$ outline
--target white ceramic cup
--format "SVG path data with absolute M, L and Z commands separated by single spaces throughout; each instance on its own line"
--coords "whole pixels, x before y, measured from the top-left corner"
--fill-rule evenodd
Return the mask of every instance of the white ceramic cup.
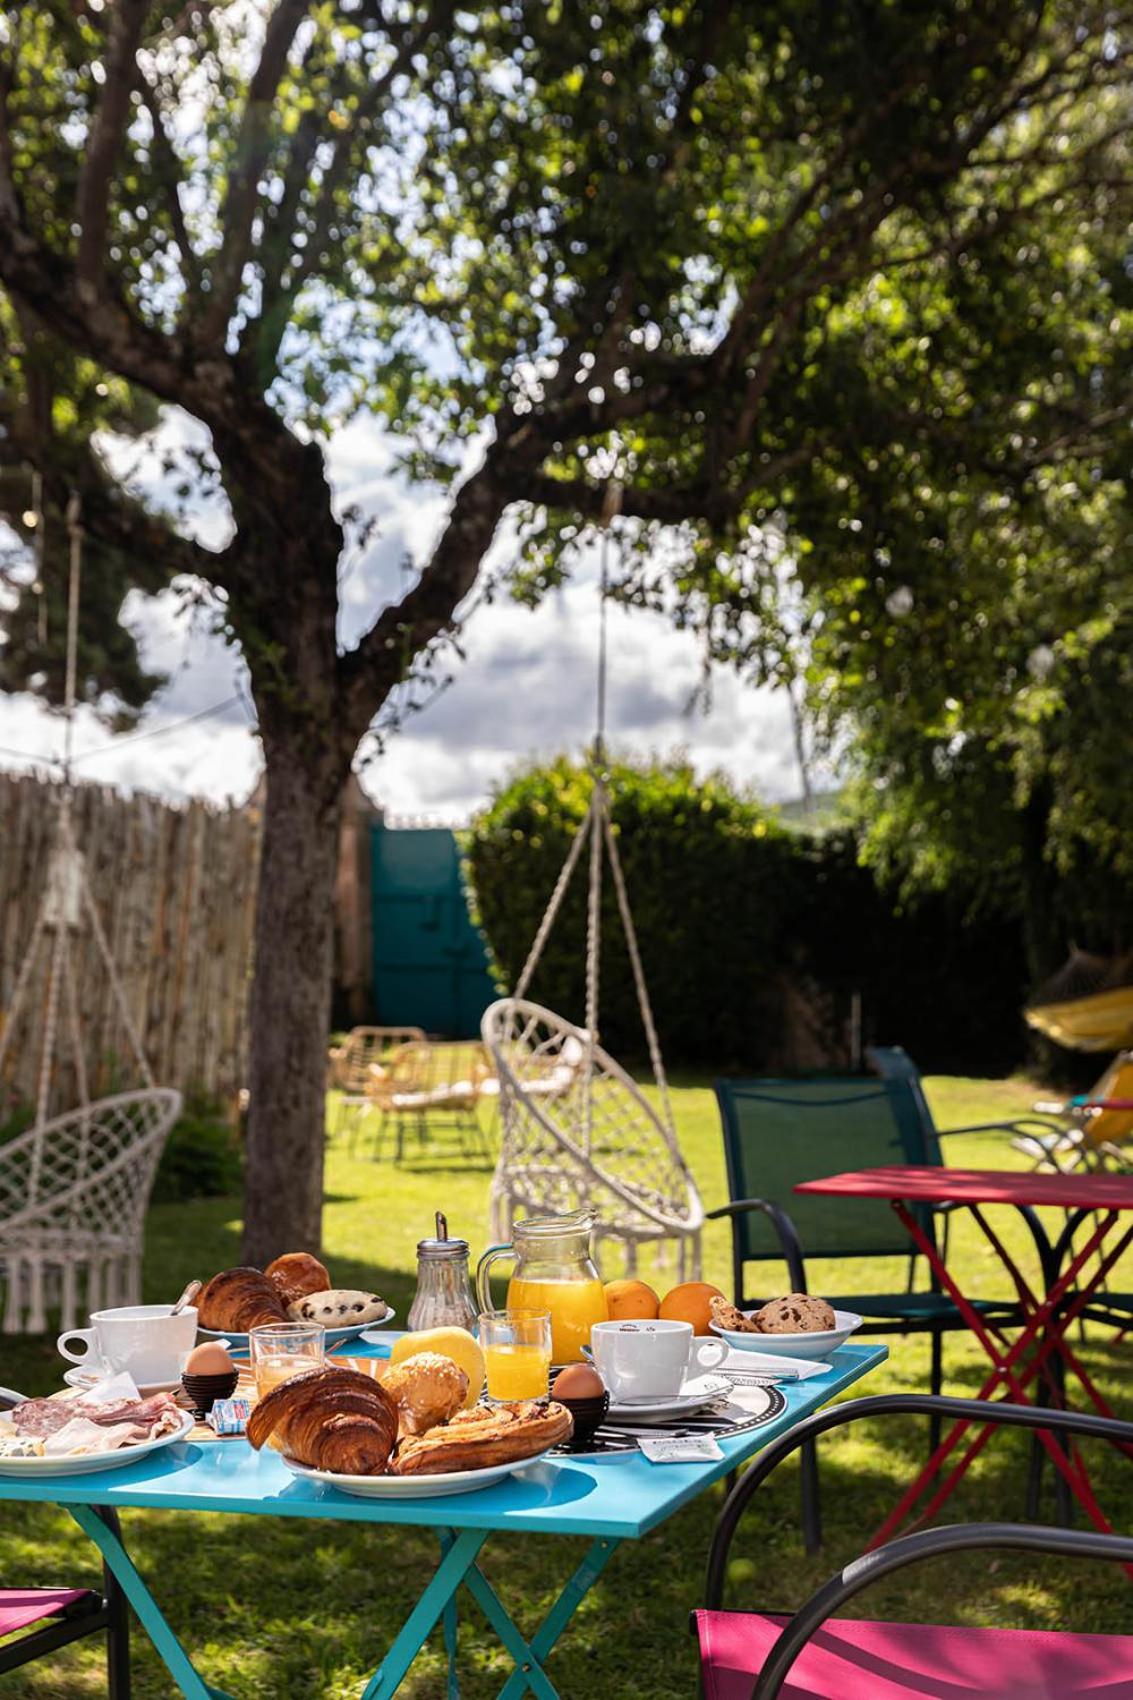
M 719 1367 L 730 1354 L 726 1341 L 695 1338 L 692 1325 L 681 1320 L 650 1320 L 612 1321 L 595 1324 L 591 1331 L 591 1356 L 614 1401 L 672 1397 L 680 1393 L 691 1368 L 702 1371 Z
M 127 1371 L 139 1386 L 177 1382 L 197 1336 L 197 1310 L 190 1306 L 174 1317 L 171 1304 L 117 1307 L 92 1313 L 90 1329 L 70 1330 L 59 1336 L 56 1344 L 61 1355 L 95 1374 Z M 69 1342 L 86 1342 L 83 1351 L 72 1350 Z

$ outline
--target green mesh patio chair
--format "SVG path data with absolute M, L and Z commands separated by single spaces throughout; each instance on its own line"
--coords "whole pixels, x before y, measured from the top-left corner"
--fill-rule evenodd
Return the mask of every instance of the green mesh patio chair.
M 926 1125 L 910 1080 L 826 1077 L 718 1081 L 715 1088 L 722 1119 L 730 1203 L 708 1213 L 708 1217 L 731 1219 L 735 1304 L 749 1310 L 771 1295 L 751 1296 L 747 1289 L 748 1264 L 785 1262 L 792 1290 L 808 1291 L 807 1259 L 829 1259 L 843 1267 L 849 1260 L 893 1256 L 909 1259 L 906 1289 L 883 1292 L 820 1292 L 832 1305 L 863 1316 L 863 1336 L 926 1333 L 930 1336 L 930 1388 L 935 1395 L 941 1391 L 943 1334 L 968 1327 L 951 1298 L 933 1286 L 915 1287 L 917 1264 L 908 1235 L 887 1204 L 873 1200 L 796 1195 L 796 1184 L 846 1170 L 901 1164 L 942 1164 L 936 1134 Z M 802 1454 L 803 1522 L 808 1551 L 820 1544 L 817 1474 L 812 1448 Z M 1020 1321 L 1019 1305 L 1013 1300 L 979 1302 L 990 1325 L 1000 1328 Z M 940 1212 L 923 1208 L 920 1219 L 927 1235 L 934 1237 Z M 935 1418 L 929 1435 L 933 1448 L 939 1439 Z

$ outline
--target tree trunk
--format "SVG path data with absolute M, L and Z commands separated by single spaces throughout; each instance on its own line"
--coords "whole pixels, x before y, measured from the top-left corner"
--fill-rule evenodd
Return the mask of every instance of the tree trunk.
M 289 740 L 265 739 L 266 781 L 250 1007 L 249 1107 L 244 1236 L 244 1261 L 259 1267 L 286 1250 L 318 1250 L 320 1242 L 325 1132 L 325 1081 L 333 964 L 333 923 L 340 779 L 309 774 L 310 752 L 292 747 Z

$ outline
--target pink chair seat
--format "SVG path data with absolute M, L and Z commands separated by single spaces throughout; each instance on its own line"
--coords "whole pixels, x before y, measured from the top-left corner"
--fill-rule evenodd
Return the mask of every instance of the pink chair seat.
M 960 1700 L 973 1695 L 983 1700 L 1128 1700 L 1133 1694 L 1133 1636 L 947 1627 L 866 1621 L 830 1620 L 803 1649 L 782 1691 L 782 1700 Z M 696 1611 L 705 1700 L 750 1700 L 752 1685 L 786 1617 L 770 1614 Z
M 41 1589 L 21 1590 L 0 1590 L 0 1636 L 5 1636 L 62 1613 L 74 1602 L 90 1595 L 90 1590 Z

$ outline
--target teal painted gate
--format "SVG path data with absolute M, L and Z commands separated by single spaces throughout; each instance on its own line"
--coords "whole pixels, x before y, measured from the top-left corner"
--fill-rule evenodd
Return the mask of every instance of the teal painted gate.
M 389 828 L 376 824 L 372 830 L 372 918 L 374 989 L 377 1022 L 384 1025 L 419 1025 L 429 1033 L 454 1038 L 477 1037 L 482 1011 L 497 995 L 489 974 L 486 947 L 469 914 L 454 834 L 445 829 Z

